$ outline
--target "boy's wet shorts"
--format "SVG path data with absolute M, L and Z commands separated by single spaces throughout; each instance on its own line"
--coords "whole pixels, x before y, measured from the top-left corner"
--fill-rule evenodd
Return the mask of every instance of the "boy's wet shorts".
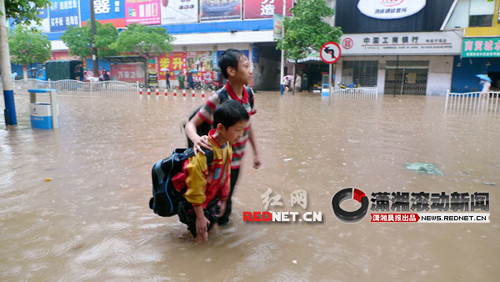
M 188 226 L 188 229 L 195 238 L 196 236 L 196 214 L 191 204 L 184 199 L 179 202 L 178 212 L 179 220 Z M 210 221 L 210 223 L 207 230 L 210 230 L 213 226 L 218 220 L 218 215 L 220 211 L 220 204 L 219 199 L 214 198 L 207 206 L 204 210 L 204 214 L 206 218 Z

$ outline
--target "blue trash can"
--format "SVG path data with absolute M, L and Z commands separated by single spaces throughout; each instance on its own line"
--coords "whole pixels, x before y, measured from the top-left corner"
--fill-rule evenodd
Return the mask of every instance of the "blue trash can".
M 56 96 L 57 89 L 29 89 L 28 91 L 30 95 L 30 107 L 31 127 L 34 129 L 51 129 L 58 128 L 58 121 L 59 117 L 58 112 L 58 106 Z M 44 95 L 46 102 L 39 102 L 38 99 L 43 97 L 39 97 Z M 37 96 L 38 93 L 40 96 Z

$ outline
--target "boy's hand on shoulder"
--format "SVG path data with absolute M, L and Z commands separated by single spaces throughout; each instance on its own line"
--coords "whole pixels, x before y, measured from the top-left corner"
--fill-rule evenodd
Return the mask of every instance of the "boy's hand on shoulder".
M 203 148 L 207 149 L 211 151 L 212 151 L 212 149 L 210 145 L 209 140 L 207 135 L 203 135 L 205 136 L 201 136 L 195 141 L 197 142 L 194 142 L 193 151 L 196 155 L 199 151 L 200 152 L 203 154 L 205 154 L 202 149 Z

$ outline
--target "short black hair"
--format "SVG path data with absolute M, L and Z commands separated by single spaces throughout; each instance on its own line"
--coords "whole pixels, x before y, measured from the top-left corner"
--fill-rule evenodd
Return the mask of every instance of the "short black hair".
M 224 52 L 223 52 L 218 61 L 218 65 L 223 75 L 227 80 L 228 77 L 227 68 L 231 66 L 235 69 L 239 68 L 238 67 L 238 64 L 241 58 L 245 56 L 245 55 L 242 51 L 235 49 L 229 49 Z
M 227 100 L 217 106 L 214 115 L 214 121 L 213 126 L 216 127 L 220 123 L 227 129 L 232 126 L 241 121 L 249 121 L 249 114 L 241 103 L 234 100 Z

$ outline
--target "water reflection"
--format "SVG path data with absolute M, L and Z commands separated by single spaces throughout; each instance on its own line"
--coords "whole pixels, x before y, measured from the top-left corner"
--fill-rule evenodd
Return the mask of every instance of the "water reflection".
M 153 162 L 168 155 L 176 147 L 186 145 L 179 124 L 201 102 L 200 98 L 164 97 L 119 100 L 90 97 L 60 97 L 60 131 L 30 130 L 27 95 L 16 95 L 19 127 L 13 130 L 0 129 L 0 222 L 1 234 L 0 277 L 5 281 L 29 280 L 40 281 L 94 280 L 253 281 L 384 281 L 397 279 L 408 280 L 496 280 L 500 275 L 497 209 L 500 162 L 498 114 L 444 112 L 444 97 L 385 97 L 377 99 L 332 99 L 330 104 L 316 95 L 281 96 L 277 93 L 256 93 L 258 113 L 253 121 L 264 165 L 259 171 L 251 168 L 251 158 L 247 158 L 235 197 L 236 206 L 231 225 L 222 229 L 203 246 L 193 244 L 184 226 L 174 218 L 159 218 L 147 206 L 151 190 L 150 170 Z M 369 216 L 357 224 L 345 224 L 335 218 L 331 209 L 331 197 L 344 187 L 358 187 L 367 192 L 490 192 L 491 224 L 443 224 L 369 223 Z M 301 207 L 291 207 L 290 193 L 302 188 L 308 192 L 308 211 L 322 211 L 324 223 L 242 223 L 242 211 L 263 211 L 262 194 L 268 189 L 282 196 L 283 206 L 275 210 L 304 212 Z M 432 162 L 443 172 L 443 176 L 418 174 L 405 168 L 407 162 Z

